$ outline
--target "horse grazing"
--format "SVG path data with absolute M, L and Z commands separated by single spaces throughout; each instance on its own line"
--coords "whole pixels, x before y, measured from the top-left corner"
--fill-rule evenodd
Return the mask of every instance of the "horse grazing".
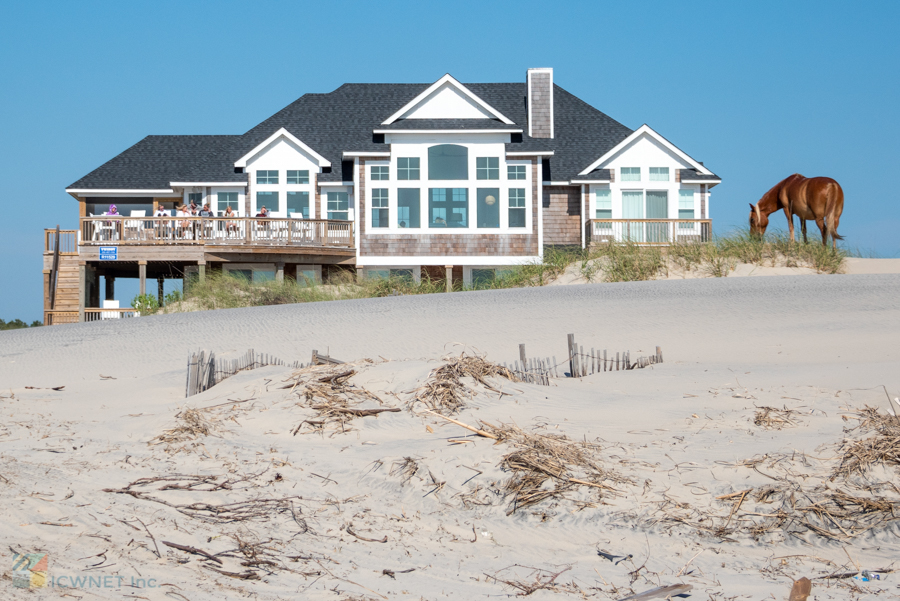
M 791 242 L 795 240 L 793 216 L 799 216 L 804 242 L 807 242 L 806 220 L 815 220 L 822 234 L 823 245 L 827 247 L 827 236 L 831 235 L 833 244 L 836 248 L 836 240 L 843 239 L 837 232 L 843 208 L 844 197 L 842 189 L 835 180 L 825 177 L 806 178 L 799 174 L 793 174 L 780 182 L 763 195 L 756 205 L 750 204 L 750 233 L 755 236 L 762 236 L 767 228 L 770 214 L 782 209 L 788 221 Z

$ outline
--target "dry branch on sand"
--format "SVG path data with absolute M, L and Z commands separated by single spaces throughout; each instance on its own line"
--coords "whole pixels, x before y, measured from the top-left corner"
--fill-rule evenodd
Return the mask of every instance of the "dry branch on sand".
M 561 570 L 553 571 L 537 568 L 515 565 L 499 571 L 493 575 L 485 574 L 487 578 L 508 586 L 517 591 L 516 596 L 527 596 L 539 590 L 551 590 L 563 592 L 571 592 L 566 587 L 556 583 L 556 579 L 562 574 L 572 569 L 572 566 L 568 566 Z M 514 578 L 514 572 L 524 570 L 531 572 L 520 579 Z M 510 575 L 500 575 L 505 572 L 509 571 Z
M 419 402 L 434 413 L 454 415 L 465 407 L 465 401 L 474 393 L 461 379 L 469 376 L 489 390 L 503 394 L 485 379 L 489 377 L 502 377 L 514 382 L 520 381 L 512 371 L 504 367 L 488 361 L 482 356 L 468 355 L 464 352 L 457 357 L 444 357 L 445 364 L 431 372 L 424 385 L 417 390 L 414 398 L 409 405 L 411 409 Z
M 829 480 L 829 470 L 823 469 L 809 473 L 809 458 L 797 453 L 789 455 L 769 455 L 762 458 L 745 461 L 741 465 L 751 468 L 773 480 L 771 484 L 720 496 L 715 499 L 718 505 L 704 508 L 663 495 L 663 500 L 656 503 L 655 511 L 639 520 L 648 526 L 681 524 L 728 541 L 739 535 L 746 535 L 758 539 L 775 532 L 797 535 L 811 534 L 835 540 L 847 541 L 874 530 L 888 528 L 900 521 L 900 489 L 893 481 L 857 483 L 849 478 L 857 468 L 836 471 Z
M 528 433 L 513 425 L 502 424 L 498 426 L 482 421 L 478 428 L 433 412 L 429 412 L 489 439 L 512 446 L 514 450 L 504 455 L 500 462 L 500 468 L 514 473 L 503 486 L 502 493 L 508 496 L 513 495 L 506 515 L 537 504 L 547 499 L 560 499 L 568 491 L 580 485 L 615 494 L 617 490 L 608 483 L 633 483 L 629 479 L 599 465 L 593 455 L 600 450 L 598 445 L 586 442 L 575 442 L 562 435 L 552 434 Z
M 407 484 L 412 477 L 416 474 L 419 468 L 416 460 L 411 457 L 404 457 L 402 461 L 398 461 L 394 463 L 390 471 L 390 476 L 400 475 L 401 479 L 401 485 Z
M 867 407 L 859 412 L 862 417 L 861 423 L 854 429 L 863 432 L 875 432 L 864 439 L 849 441 L 843 445 L 840 464 L 834 471 L 832 480 L 839 477 L 847 479 L 854 475 L 864 476 L 875 464 L 892 465 L 896 466 L 900 465 L 900 419 L 892 415 L 879 413 L 877 409 L 872 407 Z
M 193 408 L 187 408 L 180 411 L 175 417 L 179 424 L 174 427 L 166 430 L 161 434 L 153 439 L 150 444 L 160 444 L 164 443 L 173 444 L 188 442 L 196 439 L 201 436 L 208 436 L 215 431 L 215 427 L 213 423 L 203 415 L 202 410 Z
M 775 429 L 779 430 L 785 427 L 798 425 L 791 417 L 794 413 L 799 413 L 795 410 L 789 409 L 785 406 L 782 410 L 767 406 L 762 406 L 758 408 L 754 415 L 753 423 L 765 429 Z
M 618 491 L 607 483 L 631 483 L 628 479 L 600 466 L 592 455 L 600 449 L 596 444 L 572 441 L 563 435 L 555 435 L 528 433 L 513 425 L 496 426 L 482 422 L 486 431 L 496 437 L 498 441 L 514 447 L 513 451 L 503 456 L 500 465 L 503 469 L 513 471 L 513 476 L 504 484 L 504 491 L 512 496 L 507 515 L 551 498 L 560 498 L 568 491 L 576 486 L 588 486 L 610 494 Z
M 312 366 L 295 371 L 284 388 L 289 388 L 301 397 L 301 405 L 317 412 L 315 418 L 303 420 L 293 429 L 292 434 L 296 435 L 306 426 L 312 431 L 322 433 L 330 426 L 342 432 L 348 431 L 348 424 L 353 418 L 373 416 L 386 412 L 400 412 L 399 408 L 391 407 L 363 408 L 356 405 L 361 402 L 374 401 L 381 405 L 385 404 L 378 396 L 362 387 L 351 384 L 348 380 L 358 372 L 350 368 L 351 364 L 345 363 L 338 365 Z M 368 358 L 355 363 L 372 363 Z
M 103 492 L 130 495 L 136 499 L 156 502 L 170 507 L 187 516 L 215 523 L 225 523 L 268 518 L 275 514 L 292 512 L 291 501 L 301 498 L 297 496 L 277 497 L 256 497 L 218 504 L 202 502 L 186 503 L 175 503 L 167 500 L 158 493 L 166 491 L 199 492 L 206 493 L 224 491 L 248 491 L 257 487 L 251 482 L 262 474 L 255 474 L 241 477 L 186 475 L 178 475 L 141 478 L 120 489 L 103 489 Z

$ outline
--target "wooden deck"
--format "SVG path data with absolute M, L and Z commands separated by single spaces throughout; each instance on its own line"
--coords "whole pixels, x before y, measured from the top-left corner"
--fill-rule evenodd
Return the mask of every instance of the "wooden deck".
M 353 221 L 280 218 L 235 217 L 231 218 L 217 217 L 95 217 L 81 217 L 78 246 L 126 246 L 133 245 L 190 246 L 351 248 L 355 246 Z

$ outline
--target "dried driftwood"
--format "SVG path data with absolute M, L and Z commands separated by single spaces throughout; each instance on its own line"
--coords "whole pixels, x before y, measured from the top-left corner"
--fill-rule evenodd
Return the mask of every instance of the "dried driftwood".
M 417 390 L 414 399 L 410 404 L 411 407 L 420 403 L 433 412 L 441 414 L 455 414 L 465 407 L 465 401 L 472 396 L 473 392 L 461 379 L 468 376 L 488 389 L 502 395 L 503 393 L 488 382 L 487 377 L 502 377 L 514 382 L 520 381 L 515 374 L 507 368 L 487 361 L 484 357 L 462 354 L 457 357 L 445 358 L 446 364 L 432 371 L 424 385 Z

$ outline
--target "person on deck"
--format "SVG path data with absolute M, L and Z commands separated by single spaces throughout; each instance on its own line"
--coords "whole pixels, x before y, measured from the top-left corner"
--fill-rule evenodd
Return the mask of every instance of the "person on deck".
M 236 221 L 226 221 L 226 231 L 230 232 L 231 231 L 238 232 L 238 227 Z M 227 218 L 237 217 L 237 215 L 234 211 L 230 205 L 227 205 L 223 216 Z
M 105 213 L 105 215 L 114 216 L 120 216 L 120 215 L 117 211 L 117 209 L 116 205 L 110 205 L 109 210 L 109 211 Z

